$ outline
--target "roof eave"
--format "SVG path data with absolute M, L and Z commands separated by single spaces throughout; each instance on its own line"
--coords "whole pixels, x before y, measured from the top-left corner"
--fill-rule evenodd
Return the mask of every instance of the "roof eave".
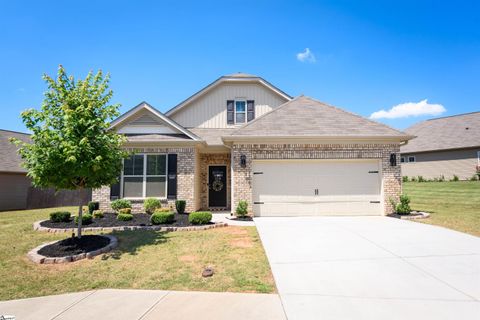
M 318 136 L 314 135 L 306 136 L 307 135 L 299 136 L 252 136 L 232 135 L 230 136 L 225 136 L 221 137 L 223 142 L 246 141 L 251 141 L 260 140 L 264 141 L 273 140 L 310 140 L 314 141 L 331 140 L 356 140 L 360 141 L 371 140 L 388 140 L 400 142 L 404 142 L 409 140 L 414 137 L 409 135 L 404 136 L 400 136 L 396 135 L 392 136 L 387 135 L 377 136 Z

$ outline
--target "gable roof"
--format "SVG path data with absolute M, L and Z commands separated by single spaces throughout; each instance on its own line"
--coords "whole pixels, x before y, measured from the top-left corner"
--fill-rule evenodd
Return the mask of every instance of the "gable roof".
M 181 133 L 185 135 L 195 141 L 201 141 L 201 138 L 200 138 L 165 115 L 146 102 L 144 101 L 139 104 L 120 116 L 112 122 L 110 127 L 111 129 L 116 127 L 123 123 L 128 119 L 142 110 L 147 110 L 157 117 L 162 121 L 168 125 L 176 129 Z
M 21 166 L 22 161 L 21 157 L 18 152 L 18 147 L 9 141 L 10 137 L 16 138 L 25 142 L 29 143 L 31 142 L 29 134 L 6 130 L 0 130 L 0 172 L 24 173 L 27 172 L 26 169 Z
M 320 102 L 309 97 L 300 96 L 259 117 L 233 132 L 229 137 L 225 135 L 224 140 L 228 140 L 233 137 L 240 138 L 254 137 L 285 138 L 337 138 L 341 137 L 346 138 L 396 138 L 402 141 L 412 138 L 405 133 L 392 128 L 386 125 L 376 122 L 327 104 Z
M 406 129 L 407 133 L 418 136 L 406 145 L 401 147 L 401 152 L 405 153 L 453 149 L 475 147 L 480 146 L 480 112 L 473 112 L 464 114 L 432 119 L 420 122 Z
M 258 83 L 262 85 L 273 92 L 282 97 L 287 101 L 292 99 L 292 97 L 270 83 L 264 79 L 258 76 L 239 72 L 237 73 L 226 75 L 219 78 L 205 87 L 177 105 L 165 113 L 166 116 L 170 116 L 183 108 L 187 105 L 194 101 L 221 84 L 225 83 L 254 82 Z

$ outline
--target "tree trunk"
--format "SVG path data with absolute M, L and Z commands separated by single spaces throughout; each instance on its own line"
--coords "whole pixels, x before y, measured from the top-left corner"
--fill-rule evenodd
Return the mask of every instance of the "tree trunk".
M 77 234 L 77 238 L 79 238 L 80 240 L 82 233 L 82 217 L 83 211 L 82 204 L 79 205 L 78 218 L 78 223 Z

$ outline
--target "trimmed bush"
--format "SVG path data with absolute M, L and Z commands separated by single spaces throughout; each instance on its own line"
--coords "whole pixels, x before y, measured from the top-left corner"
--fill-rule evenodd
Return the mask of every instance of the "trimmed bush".
M 200 211 L 198 212 L 194 212 L 190 213 L 188 218 L 190 223 L 196 225 L 200 225 L 207 224 L 211 221 L 212 217 L 212 212 Z
M 174 211 L 170 208 L 159 208 L 155 210 L 154 213 L 166 212 L 169 213 L 167 212 L 171 212 Z
M 418 178 L 418 182 L 426 182 L 426 180 L 422 177 L 424 176 L 418 176 L 417 180 Z
M 88 201 L 88 212 L 91 214 L 93 214 L 94 211 L 99 209 L 99 202 L 90 201 L 89 203 Z
M 117 216 L 117 220 L 122 221 L 129 221 L 133 219 L 133 215 L 132 214 L 124 213 L 119 213 Z
M 457 175 L 453 175 L 453 179 L 452 177 L 451 181 L 456 181 L 454 182 L 459 181 L 459 177 Z
M 93 218 L 97 219 L 105 217 L 104 216 L 104 214 L 102 210 L 94 210 L 92 214 L 93 216 Z
M 403 176 L 402 178 L 402 182 L 408 182 L 409 180 L 408 176 Z
M 407 215 L 411 213 L 411 209 L 409 204 L 410 202 L 410 198 L 406 195 L 401 195 L 400 198 L 400 202 L 396 203 L 395 201 L 391 200 L 391 203 L 394 209 L 396 214 L 401 215 Z
M 131 212 L 131 208 L 123 208 L 118 211 L 120 215 L 121 214 L 132 214 Z
M 240 200 L 238 204 L 236 210 L 236 215 L 239 217 L 245 217 L 248 213 L 248 202 L 244 200 Z
M 86 213 L 82 215 L 82 225 L 86 225 L 91 224 L 93 220 L 93 216 L 91 214 L 87 213 Z M 77 225 L 78 223 L 78 216 L 75 216 L 74 220 Z
M 53 222 L 69 222 L 71 217 L 71 213 L 70 212 L 62 211 L 58 211 L 50 213 L 50 220 Z
M 174 213 L 172 212 L 159 212 L 157 211 L 151 215 L 151 220 L 152 224 L 156 225 L 165 224 L 170 224 L 174 222 Z
M 161 208 L 161 203 L 159 199 L 155 198 L 146 198 L 144 202 L 144 208 L 146 213 L 150 214 L 154 213 L 156 209 Z
M 176 210 L 178 214 L 184 214 L 185 212 L 186 205 L 186 201 L 184 200 L 176 200 L 175 203 Z
M 116 211 L 118 212 L 121 209 L 127 208 L 131 208 L 131 203 L 129 200 L 123 199 L 118 199 L 111 202 L 111 208 Z

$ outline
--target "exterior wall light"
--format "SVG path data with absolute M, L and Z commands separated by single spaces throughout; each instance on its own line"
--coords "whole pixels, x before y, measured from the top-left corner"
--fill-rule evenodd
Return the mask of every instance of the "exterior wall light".
M 393 154 L 390 154 L 390 165 L 392 166 L 396 166 L 397 164 L 396 154 L 395 153 L 391 153 Z
M 246 166 L 246 156 L 242 154 L 240 157 L 240 166 L 243 168 L 247 167 Z

